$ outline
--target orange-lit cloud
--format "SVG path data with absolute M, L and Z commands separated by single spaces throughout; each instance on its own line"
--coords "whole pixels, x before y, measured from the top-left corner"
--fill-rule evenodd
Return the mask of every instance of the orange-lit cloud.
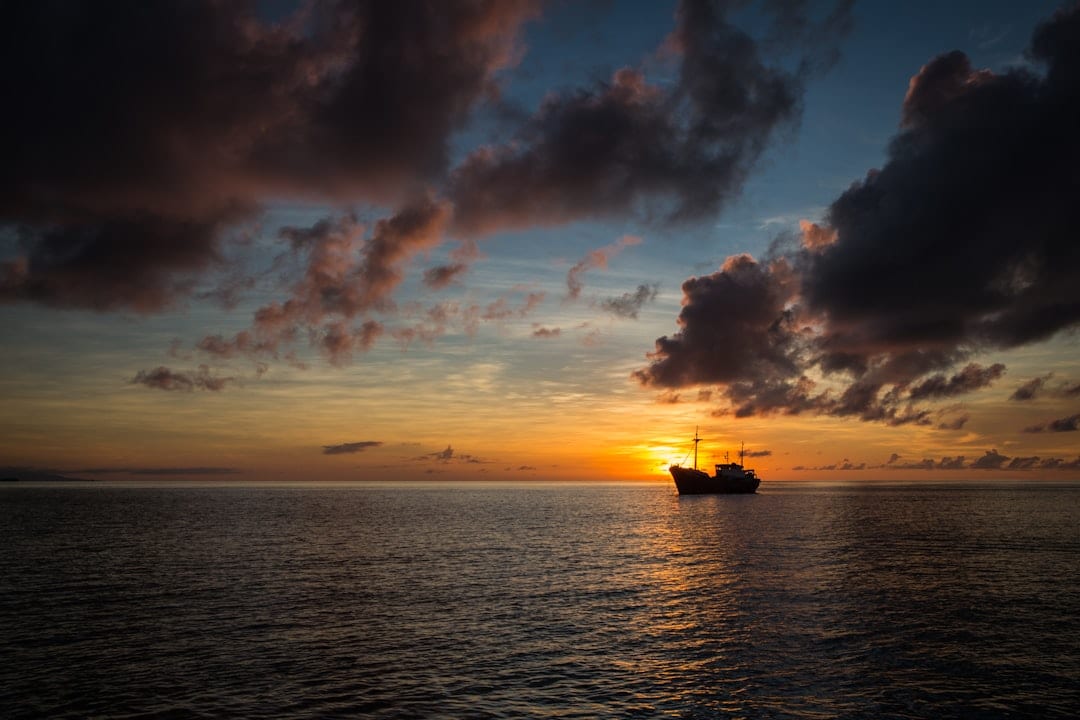
M 825 227 L 804 219 L 800 219 L 799 224 L 802 246 L 808 250 L 814 252 L 820 251 L 836 242 L 838 236 L 835 229 Z

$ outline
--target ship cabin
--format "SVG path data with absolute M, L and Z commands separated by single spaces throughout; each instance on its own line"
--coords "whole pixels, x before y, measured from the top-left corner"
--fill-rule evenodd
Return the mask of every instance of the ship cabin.
M 720 476 L 723 473 L 730 474 L 734 473 L 744 475 L 749 478 L 753 478 L 756 477 L 754 469 L 744 469 L 742 465 L 738 463 L 730 463 L 719 463 L 715 465 L 715 472 L 716 476 Z

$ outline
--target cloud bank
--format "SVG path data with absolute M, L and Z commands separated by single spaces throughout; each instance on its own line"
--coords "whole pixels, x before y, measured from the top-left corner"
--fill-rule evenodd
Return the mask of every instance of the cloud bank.
M 1035 30 L 1028 55 L 1041 72 L 1018 67 L 999 74 L 973 68 L 967 57 L 957 51 L 933 59 L 913 77 L 902 107 L 900 132 L 892 139 L 886 164 L 855 183 L 829 206 L 824 224 L 803 223 L 801 245 L 779 244 L 762 262 L 745 255 L 729 258 L 717 272 L 685 281 L 678 333 L 658 339 L 649 365 L 634 374 L 641 383 L 665 390 L 701 384 L 720 385 L 734 415 L 820 413 L 898 424 L 934 422 L 927 401 L 958 396 L 993 384 L 1006 370 L 999 362 L 986 366 L 971 361 L 972 356 L 1044 341 L 1080 324 L 1080 245 L 1075 240 L 1076 157 L 1080 150 L 1080 52 L 1080 6 L 1062 10 Z M 1038 384 L 1029 387 L 1017 397 L 1038 392 Z
M 29 302 L 57 307 L 149 313 L 175 307 L 192 296 L 236 303 L 235 290 L 251 286 L 251 278 L 228 276 L 215 291 L 204 288 L 225 273 L 231 249 L 257 234 L 266 203 L 283 198 L 349 208 L 361 202 L 391 209 L 369 229 L 339 218 L 306 235 L 298 229 L 280 239 L 308 258 L 306 274 L 285 298 L 263 307 L 247 335 L 205 341 L 208 353 L 270 352 L 297 334 L 314 334 L 332 362 L 344 362 L 375 335 L 368 314 L 386 309 L 411 260 L 453 235 L 463 242 L 448 264 L 428 268 L 421 279 L 434 290 L 460 281 L 477 256 L 474 239 L 501 229 L 552 225 L 632 211 L 676 221 L 714 214 L 735 195 L 776 133 L 797 123 L 805 81 L 830 63 L 827 58 L 850 26 L 850 2 L 842 1 L 821 21 L 809 17 L 803 3 L 766 3 L 771 49 L 783 47 L 792 69 L 765 61 L 759 41 L 731 23 L 726 2 L 686 0 L 678 5 L 673 31 L 658 52 L 671 66 L 676 81 L 658 85 L 642 67 L 620 67 L 608 80 L 549 93 L 539 107 L 520 116 L 507 141 L 467 149 L 455 166 L 450 147 L 483 107 L 500 107 L 502 74 L 527 51 L 520 41 L 523 27 L 541 13 L 533 0 L 385 3 L 360 0 L 313 0 L 278 20 L 267 20 L 256 3 L 195 0 L 182 3 L 26 3 L 6 8 L 0 30 L 0 91 L 12 101 L 0 120 L 0 232 L 12 245 L 0 262 L 0 302 Z
M 181 3 L 27 3 L 5 8 L 0 35 L 0 88 L 9 99 L 0 136 L 0 224 L 17 236 L 20 253 L 0 266 L 0 299 L 107 310 L 157 311 L 188 295 L 201 275 L 220 264 L 230 234 L 272 197 L 352 201 L 361 198 L 397 205 L 446 171 L 449 139 L 478 104 L 498 95 L 495 73 L 515 62 L 518 30 L 539 11 L 534 2 L 419 3 L 307 2 L 280 23 L 259 19 L 254 3 L 194 0 Z

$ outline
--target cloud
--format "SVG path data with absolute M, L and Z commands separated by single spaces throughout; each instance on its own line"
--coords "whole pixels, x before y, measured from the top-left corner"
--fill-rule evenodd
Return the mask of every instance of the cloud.
M 317 345 L 332 365 L 343 365 L 352 359 L 354 350 L 367 351 L 371 349 L 377 338 L 383 334 L 383 324 L 369 319 L 357 327 L 352 327 L 345 321 L 328 322 L 321 329 L 309 331 L 313 344 Z
M 730 257 L 716 274 L 686 280 L 678 334 L 658 338 L 648 366 L 634 374 L 641 383 L 667 388 L 718 384 L 734 415 L 814 413 L 847 416 L 893 424 L 930 424 L 931 411 L 924 403 L 985 387 L 1004 372 L 1004 366 L 970 363 L 971 355 L 1037 343 L 1080 324 L 1080 246 L 1075 242 L 1073 157 L 1080 149 L 1075 120 L 1080 116 L 1080 63 L 1073 48 L 1080 46 L 1080 5 L 1060 12 L 1036 30 L 1030 53 L 1046 72 L 1011 69 L 999 74 L 974 69 L 966 57 L 956 52 L 932 60 L 913 78 L 903 105 L 901 131 L 892 140 L 885 165 L 854 184 L 830 205 L 823 225 L 803 228 L 804 247 L 775 246 L 761 263 L 745 255 Z
M 625 293 L 619 297 L 606 299 L 600 302 L 601 308 L 619 317 L 637 319 L 639 312 L 646 303 L 654 301 L 658 292 L 658 284 L 649 285 L 643 284 L 638 286 L 634 293 Z
M 962 429 L 970 418 L 969 414 L 962 414 L 951 420 L 942 422 L 937 427 L 942 430 L 950 430 L 954 431 Z
M 764 450 L 752 451 L 754 450 L 745 452 L 746 457 L 767 457 L 772 455 L 772 450 Z
M 709 276 L 691 278 L 683 283 L 683 306 L 678 319 L 680 330 L 675 336 L 658 338 L 651 366 L 634 374 L 643 383 L 666 388 L 674 388 L 701 383 L 772 382 L 798 376 L 798 332 L 793 319 L 787 312 L 787 304 L 794 297 L 795 287 L 789 282 L 790 268 L 783 260 L 774 265 L 764 265 L 745 254 L 728 258 L 719 271 Z
M 546 297 L 546 292 L 530 292 L 525 295 L 523 303 L 518 307 L 512 307 L 509 300 L 505 297 L 501 297 L 486 306 L 480 315 L 481 320 L 501 320 L 514 317 L 523 318 L 529 315 Z
M 0 33 L 0 87 L 4 97 L 19 99 L 5 107 L 0 136 L 0 227 L 12 228 L 20 240 L 17 256 L 0 260 L 0 301 L 30 301 L 54 306 L 155 312 L 191 294 L 201 275 L 221 265 L 222 247 L 236 223 L 253 217 L 267 198 L 318 199 L 333 202 L 365 199 L 395 205 L 447 172 L 449 139 L 481 104 L 499 96 L 496 73 L 517 61 L 519 28 L 539 11 L 535 2 L 425 3 L 386 4 L 327 1 L 302 4 L 280 23 L 259 20 L 252 4 L 193 0 L 179 4 L 101 5 L 93 2 L 31 3 L 6 10 Z
M 450 254 L 451 264 L 433 267 L 425 271 L 423 275 L 423 283 L 433 289 L 442 289 L 457 282 L 468 270 L 472 263 L 482 256 L 474 239 L 464 239 Z
M 536 327 L 532 334 L 533 337 L 542 338 L 553 338 L 561 336 L 561 328 Z
M 580 295 L 584 287 L 583 275 L 586 271 L 599 268 L 606 268 L 608 261 L 627 247 L 640 244 L 642 241 L 640 237 L 626 235 L 606 246 L 591 251 L 568 271 L 566 280 L 568 291 L 567 299 L 576 300 Z
M 146 211 L 132 212 L 122 216 L 81 214 L 77 217 L 50 219 L 39 224 L 17 220 L 13 226 L 22 253 L 14 259 L 0 260 L 0 302 L 29 301 L 61 308 L 85 308 L 100 311 L 128 309 L 140 312 L 158 311 L 174 305 L 178 298 L 189 295 L 203 273 L 221 263 L 220 246 L 228 225 L 250 217 L 245 207 L 223 207 L 189 218 L 176 218 Z M 6 223 L 0 206 L 0 229 Z
M 1080 146 L 1074 120 L 1080 107 L 1080 88 L 1074 80 L 1080 6 L 1059 13 L 1035 30 L 1031 56 L 1047 69 L 1042 77 L 1017 68 L 998 75 L 973 68 L 965 55 L 955 52 L 933 59 L 912 80 L 902 109 L 903 131 L 892 140 L 886 165 L 850 187 L 828 208 L 828 225 L 837 232 L 837 242 L 808 259 L 802 283 L 807 304 L 830 317 L 829 341 L 833 347 L 864 355 L 913 347 L 936 347 L 950 353 L 972 348 L 1014 347 L 1050 337 L 1080 320 L 1080 299 L 1076 271 L 1080 254 L 1074 241 L 1073 205 L 1067 192 L 1075 173 L 1068 149 Z
M 996 363 L 989 367 L 984 368 L 975 363 L 970 363 L 963 370 L 949 378 L 942 374 L 933 375 L 911 389 L 908 397 L 913 400 L 948 397 L 971 392 L 989 385 L 1003 374 L 1006 368 L 1002 363 Z
M 1047 380 L 1052 376 L 1048 375 L 1034 378 L 1022 384 L 1010 395 L 1009 399 L 1016 401 L 1025 401 L 1034 399 L 1042 389 Z
M 260 18 L 253 4 L 192 0 L 179 6 L 150 4 L 137 9 L 89 2 L 25 4 L 6 13 L 0 36 L 0 91 L 14 101 L 3 115 L 0 137 L 0 227 L 19 239 L 14 253 L 0 259 L 0 302 L 27 301 L 60 307 L 156 312 L 192 296 L 231 302 L 251 278 L 229 277 L 214 290 L 203 287 L 226 269 L 225 256 L 242 224 L 257 221 L 267 200 L 286 198 L 342 204 L 364 201 L 401 209 L 429 188 L 465 241 L 496 228 L 547 225 L 627 211 L 640 201 L 657 202 L 672 219 L 712 214 L 735 194 L 778 129 L 796 123 L 804 81 L 850 26 L 850 3 L 842 2 L 817 25 L 800 4 L 771 4 L 767 16 L 787 42 L 777 49 L 801 52 L 795 73 L 764 63 L 756 41 L 730 23 L 719 3 L 687 0 L 679 6 L 675 30 L 664 46 L 678 64 L 675 84 L 652 84 L 640 69 L 620 68 L 609 81 L 549 96 L 506 142 L 477 148 L 456 168 L 450 169 L 450 141 L 484 104 L 499 105 L 501 72 L 515 64 L 523 51 L 518 39 L 522 27 L 540 14 L 534 0 L 464 3 L 368 3 L 316 0 L 271 23 Z M 417 233 L 392 222 L 370 240 L 359 306 L 384 300 Z M 427 270 L 426 283 L 439 289 L 461 277 L 468 259 Z
M 869 466 L 864 463 L 855 464 L 846 459 L 841 463 L 817 467 L 796 466 L 792 470 L 803 471 L 877 469 L 908 471 L 1002 470 L 1019 471 L 1042 470 L 1072 470 L 1080 468 L 1080 457 L 1073 461 L 1068 461 L 1061 458 L 1041 458 L 1037 456 L 1019 457 L 1004 456 L 995 449 L 985 451 L 983 455 L 968 463 L 964 455 L 954 456 L 945 456 L 937 461 L 931 458 L 925 458 L 920 461 L 900 462 L 901 457 L 894 452 L 884 464 Z
M 434 289 L 443 289 L 457 282 L 468 270 L 468 266 L 463 263 L 454 263 L 452 264 L 439 266 L 427 269 L 423 274 L 423 281 L 425 285 Z
M 200 364 L 196 371 L 174 371 L 167 367 L 160 366 L 151 370 L 140 370 L 129 382 L 133 384 L 141 384 L 150 388 L 168 391 L 177 391 L 190 392 L 196 389 L 212 391 L 223 391 L 227 385 L 236 379 L 229 377 L 218 377 L 212 375 L 209 366 Z
M 652 84 L 642 70 L 626 67 L 616 70 L 609 79 L 587 87 L 548 96 L 507 143 L 477 148 L 451 173 L 448 195 L 455 207 L 455 231 L 465 235 L 489 233 L 500 229 L 562 224 L 581 218 L 625 214 L 644 203 L 659 206 L 670 221 L 712 215 L 740 191 L 742 184 L 775 134 L 798 121 L 804 81 L 821 48 L 833 48 L 849 27 L 850 3 L 843 2 L 818 26 L 813 51 L 801 57 L 799 73 L 763 63 L 757 41 L 727 21 L 724 5 L 706 0 L 685 0 L 678 7 L 675 27 L 663 50 L 678 61 L 677 79 L 672 84 Z M 808 25 L 799 6 L 772 3 L 774 25 L 790 32 L 795 15 Z M 790 38 L 779 50 L 800 49 Z
M 358 441 L 333 445 L 326 445 L 322 446 L 322 454 L 326 455 L 353 454 L 362 452 L 368 449 L 378 447 L 384 444 L 380 441 Z
M 835 230 L 831 228 L 823 227 L 807 220 L 800 220 L 799 225 L 801 237 L 801 243 L 804 248 L 814 252 L 823 250 L 836 242 L 837 238 L 837 234 Z
M 433 462 L 441 464 L 459 463 L 470 464 L 488 464 L 492 462 L 469 454 L 457 453 L 449 443 L 444 450 L 429 453 L 413 458 L 416 461 L 425 462 Z
M 1031 456 L 1029 457 L 1016 457 L 1012 458 L 1006 467 L 1010 470 L 1029 470 L 1037 467 L 1040 460 L 1039 456 Z
M 1033 378 L 1019 386 L 1009 399 L 1016 401 L 1026 401 L 1049 395 L 1056 398 L 1071 398 L 1080 395 L 1080 384 L 1070 384 L 1067 380 L 1054 387 L 1048 389 L 1048 384 L 1054 374 L 1049 373 L 1044 376 Z
M 972 462 L 969 467 L 973 469 L 1000 469 L 1009 459 L 1008 457 L 1000 454 L 995 450 L 987 450 L 983 456 Z
M 378 220 L 369 235 L 353 215 L 322 219 L 309 227 L 283 227 L 279 234 L 303 267 L 303 274 L 293 286 L 287 299 L 266 304 L 254 311 L 252 327 L 226 339 L 218 335 L 207 336 L 196 345 L 202 351 L 224 357 L 236 355 L 275 355 L 282 346 L 291 345 L 304 336 L 334 364 L 340 365 L 350 360 L 354 351 L 368 351 L 385 328 L 379 321 L 357 318 L 390 306 L 392 293 L 403 279 L 403 266 L 414 256 L 441 243 L 448 214 L 447 206 L 422 196 L 389 217 Z
M 1080 414 L 1076 414 L 1067 417 L 1056 419 L 1043 423 L 1027 427 L 1022 430 L 1026 433 L 1055 432 L 1074 432 L 1080 430 Z

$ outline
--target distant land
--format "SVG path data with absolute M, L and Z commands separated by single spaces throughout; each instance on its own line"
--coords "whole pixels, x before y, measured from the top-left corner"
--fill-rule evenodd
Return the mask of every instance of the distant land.
M 0 482 L 39 481 L 72 482 L 93 482 L 93 479 L 71 477 L 51 472 L 22 467 L 12 467 L 0 467 Z

